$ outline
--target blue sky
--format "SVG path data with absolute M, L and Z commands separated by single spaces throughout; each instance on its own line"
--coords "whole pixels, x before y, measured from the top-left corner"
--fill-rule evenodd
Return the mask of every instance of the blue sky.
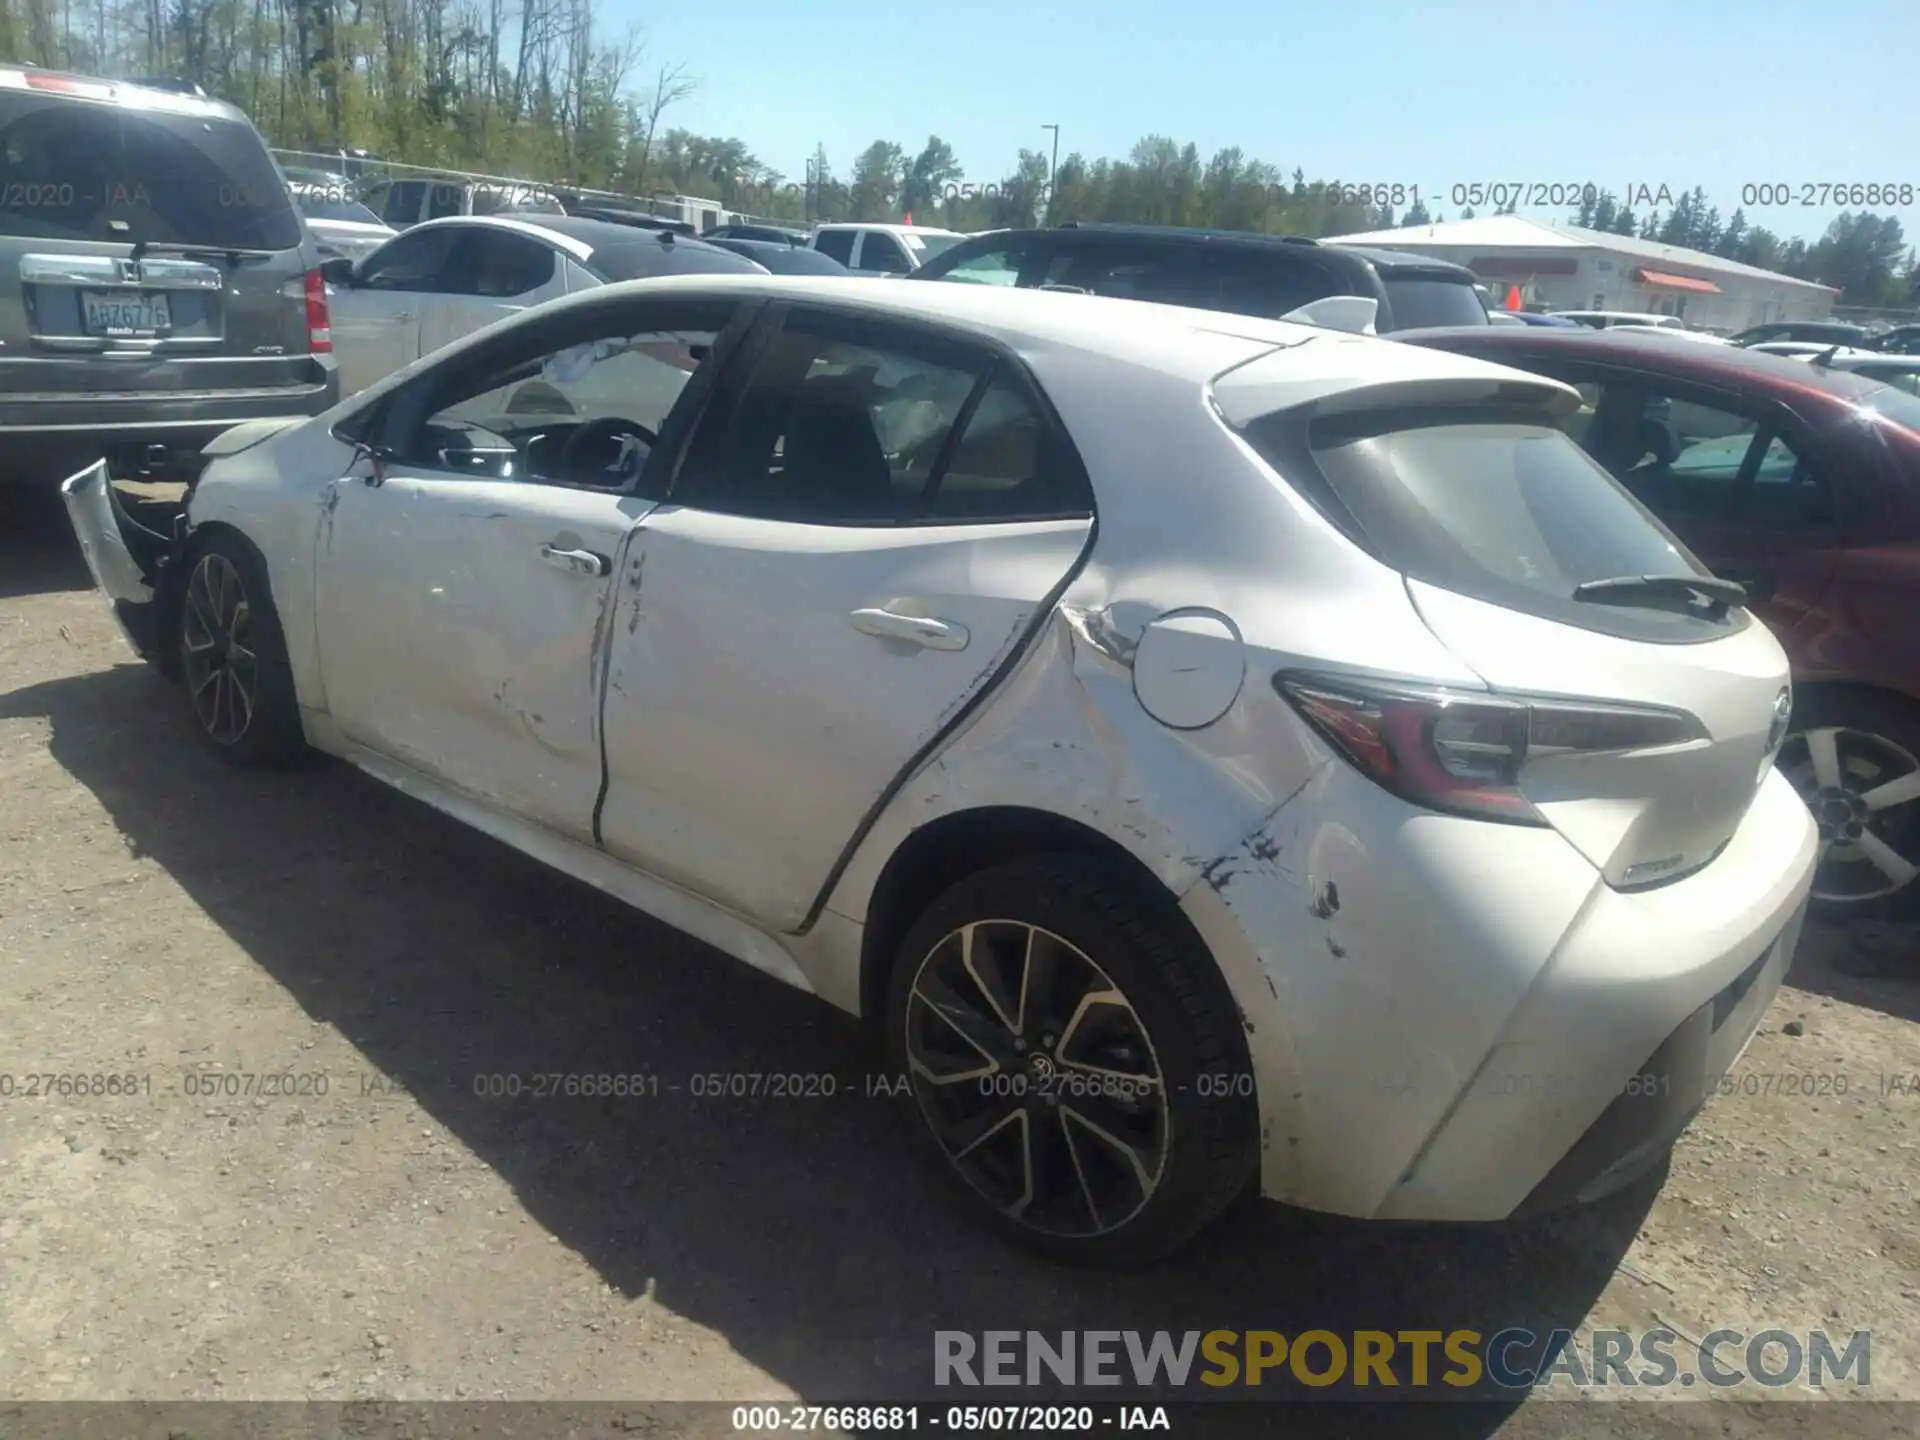
M 1070 7 L 1019 0 L 947 0 L 944 4 L 825 0 L 603 0 L 595 16 L 606 30 L 640 23 L 651 63 L 683 62 L 701 85 L 665 122 L 743 139 L 758 156 L 797 180 L 817 141 L 839 175 L 877 137 L 917 149 L 931 133 L 949 141 L 974 182 L 1010 171 L 1019 147 L 1049 150 L 1048 121 L 1061 125 L 1060 152 L 1120 157 L 1148 132 L 1196 143 L 1204 158 L 1226 144 L 1316 178 L 1412 183 L 1444 198 L 1456 183 L 1506 181 L 1704 187 L 1726 218 L 1752 183 L 1802 183 L 1907 182 L 1920 191 L 1920 16 L 1915 0 L 1846 0 L 1828 5 L 1751 0 L 1630 0 L 1276 4 L 1271 0 L 1217 0 L 1207 7 L 1119 0 Z M 1842 205 L 1747 207 L 1748 220 L 1785 235 L 1817 236 Z M 1920 204 L 1896 208 L 1910 242 L 1920 239 Z

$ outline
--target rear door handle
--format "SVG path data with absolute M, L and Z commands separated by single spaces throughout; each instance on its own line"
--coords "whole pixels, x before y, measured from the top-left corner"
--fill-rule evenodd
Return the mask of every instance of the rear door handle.
M 609 557 L 585 549 L 563 549 L 550 544 L 541 544 L 539 553 L 542 560 L 556 568 L 587 577 L 601 577 L 609 573 L 611 566 Z
M 413 312 L 401 312 L 392 316 L 394 323 L 402 323 L 409 322 L 415 319 Z
M 883 608 L 869 608 L 852 611 L 850 618 L 853 627 L 862 633 L 878 638 L 904 641 L 930 649 L 954 651 L 966 648 L 971 637 L 965 627 L 953 622 L 936 618 L 907 615 Z

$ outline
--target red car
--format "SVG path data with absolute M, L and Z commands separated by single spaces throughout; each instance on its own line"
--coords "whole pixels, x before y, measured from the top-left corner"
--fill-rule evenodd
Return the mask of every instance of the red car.
M 1793 732 L 1778 762 L 1806 798 L 1821 828 L 1823 849 L 1813 897 L 1829 916 L 1910 916 L 1920 911 L 1920 523 L 1920 397 L 1851 374 L 1819 371 L 1806 362 L 1648 333 L 1476 327 L 1399 333 L 1393 339 L 1463 353 L 1567 381 L 1586 402 L 1567 423 L 1571 436 L 1717 574 L 1747 585 L 1753 609 L 1778 635 L 1794 666 Z

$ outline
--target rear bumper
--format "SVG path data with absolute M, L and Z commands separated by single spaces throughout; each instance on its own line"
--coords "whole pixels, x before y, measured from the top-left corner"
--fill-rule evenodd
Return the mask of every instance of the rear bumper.
M 1634 894 L 1598 886 L 1468 1082 L 1377 1212 L 1383 1217 L 1476 1220 L 1527 1214 L 1599 1198 L 1651 1169 L 1711 1096 L 1744 1051 L 1789 967 L 1802 929 L 1818 842 L 1810 816 L 1783 776 L 1770 772 L 1739 831 L 1711 867 L 1666 887 Z
M 324 383 L 297 387 L 168 395 L 63 393 L 56 396 L 8 396 L 0 400 L 0 481 L 52 483 L 118 450 L 157 445 L 177 453 L 193 454 L 229 428 L 251 420 L 308 419 L 333 407 L 340 398 L 338 373 L 329 366 Z

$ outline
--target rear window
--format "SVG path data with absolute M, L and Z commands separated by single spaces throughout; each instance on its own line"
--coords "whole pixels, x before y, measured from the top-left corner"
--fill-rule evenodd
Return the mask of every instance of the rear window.
M 727 250 L 698 243 L 664 243 L 657 237 L 661 233 L 637 230 L 635 242 L 600 245 L 594 248 L 587 263 L 589 269 L 604 281 L 615 282 L 672 274 L 701 273 L 758 273 L 754 263 Z
M 1471 284 L 1420 276 L 1381 276 L 1392 311 L 1394 327 L 1400 329 L 1489 324 L 1485 306 Z
M 252 126 L 227 119 L 149 111 L 31 92 L 0 92 L 0 235 L 78 241 L 131 240 L 276 251 L 298 248 L 303 230 L 283 181 Z
M 1317 485 L 1301 487 L 1375 557 L 1411 578 L 1503 607 L 1590 630 L 1643 640 L 1679 642 L 1714 639 L 1745 623 L 1741 610 L 1717 621 L 1696 614 L 1576 601 L 1574 587 L 1589 581 L 1640 575 L 1707 575 L 1707 571 L 1659 521 L 1563 434 L 1531 418 L 1468 412 L 1413 417 L 1399 415 L 1327 418 L 1306 427 L 1285 413 L 1254 422 L 1247 436 L 1280 474 L 1296 478 L 1310 465 Z

